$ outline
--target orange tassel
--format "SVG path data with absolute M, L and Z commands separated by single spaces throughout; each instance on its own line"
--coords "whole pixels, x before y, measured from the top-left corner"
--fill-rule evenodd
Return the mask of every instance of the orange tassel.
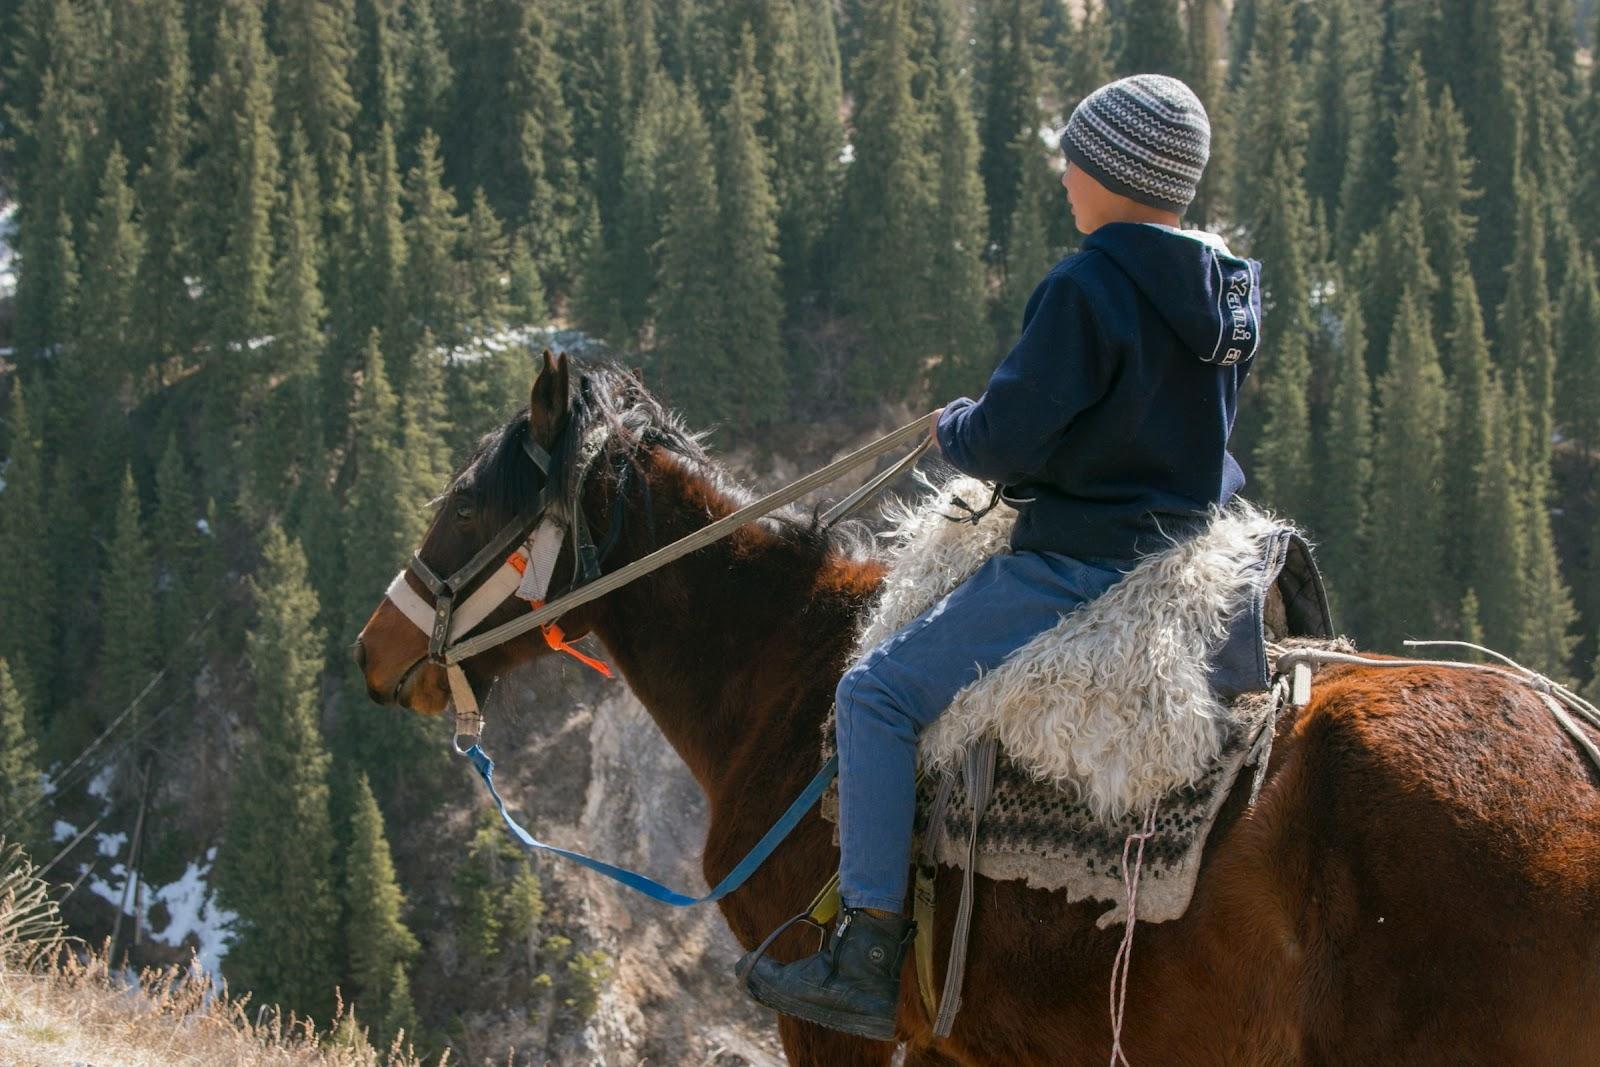
M 562 629 L 557 623 L 548 623 L 541 626 L 541 631 L 549 648 L 558 652 L 565 653 L 609 679 L 613 677 L 613 671 L 606 663 L 583 652 L 568 642 Z M 507 562 L 522 575 L 526 572 L 527 561 L 521 553 L 512 553 Z M 530 610 L 536 610 L 544 605 L 544 600 L 529 600 Z

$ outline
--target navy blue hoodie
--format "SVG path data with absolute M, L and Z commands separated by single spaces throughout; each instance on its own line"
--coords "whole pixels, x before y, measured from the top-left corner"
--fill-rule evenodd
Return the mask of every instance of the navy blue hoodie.
M 1027 302 L 1021 338 L 994 373 L 978 401 L 963 397 L 947 405 L 938 423 L 938 440 L 947 459 L 965 473 L 999 483 L 1019 513 L 1011 541 L 1015 549 L 1051 551 L 1097 560 L 1128 560 L 1161 546 L 1167 536 L 1183 536 L 1211 505 L 1225 502 L 1244 485 L 1244 474 L 1226 448 L 1235 418 L 1237 396 L 1260 342 L 1260 263 L 1231 255 L 1211 234 L 1202 239 L 1165 227 L 1138 223 L 1104 224 L 1048 273 Z

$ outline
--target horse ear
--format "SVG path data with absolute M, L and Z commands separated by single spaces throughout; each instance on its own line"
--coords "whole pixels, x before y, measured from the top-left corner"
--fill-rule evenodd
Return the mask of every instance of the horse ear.
M 542 355 L 542 366 L 532 385 L 529 408 L 529 431 L 535 441 L 547 450 L 552 448 L 565 426 L 569 412 L 570 364 L 564 352 L 557 360 L 547 348 Z

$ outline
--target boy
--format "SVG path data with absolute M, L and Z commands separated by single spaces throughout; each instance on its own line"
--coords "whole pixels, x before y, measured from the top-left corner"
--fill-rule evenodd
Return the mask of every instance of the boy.
M 962 688 L 1078 607 L 1104 593 L 1138 557 L 1184 534 L 1243 486 L 1243 473 L 1227 449 L 1238 393 L 1259 343 L 1259 263 L 1231 255 L 1217 235 L 1178 228 L 1208 158 L 1210 129 L 1202 104 L 1181 80 L 1139 74 L 1104 86 L 1077 105 L 1061 138 L 1068 162 L 1062 181 L 1084 245 L 1050 270 L 1026 304 L 1021 338 L 994 373 L 982 398 L 958 398 L 934 415 L 930 430 L 946 458 L 964 473 L 996 482 L 1018 513 L 1009 552 L 992 558 L 959 587 L 852 667 L 837 687 L 842 915 L 822 952 L 787 965 L 762 957 L 745 981 L 754 998 L 780 1011 L 861 1036 L 892 1040 L 903 959 L 914 925 L 901 915 L 909 875 L 917 737 Z

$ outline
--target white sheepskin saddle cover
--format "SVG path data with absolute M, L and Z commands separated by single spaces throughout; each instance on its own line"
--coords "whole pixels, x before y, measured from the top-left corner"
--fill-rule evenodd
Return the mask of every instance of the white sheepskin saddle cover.
M 923 767 L 940 771 L 959 767 L 969 746 L 983 735 L 995 736 L 1008 756 L 1036 777 L 1071 791 L 1106 820 L 1146 807 L 1201 776 L 1222 751 L 1227 710 L 1212 694 L 1207 675 L 1208 657 L 1224 638 L 1231 615 L 1255 582 L 1264 543 L 1282 524 L 1241 502 L 1218 512 L 1202 533 L 1159 554 L 1148 556 L 1101 596 L 1027 643 L 1000 666 L 966 686 L 923 736 L 919 754 Z M 950 521 L 953 497 L 979 502 L 990 497 L 985 484 L 965 477 L 952 480 L 917 507 L 899 511 L 890 571 L 857 644 L 858 656 L 889 637 L 972 574 L 989 556 L 1006 549 L 1016 512 L 998 507 L 976 524 Z
M 959 770 L 975 742 L 992 736 L 1000 745 L 992 799 L 981 825 L 978 872 L 994 879 L 1020 878 L 1039 888 L 1066 889 L 1072 899 L 1122 900 L 1121 846 L 1155 807 L 1158 833 L 1147 844 L 1139 897 L 1140 921 L 1166 921 L 1180 916 L 1188 904 L 1207 832 L 1242 769 L 1261 756 L 1275 703 L 1265 692 L 1222 703 L 1208 684 L 1208 663 L 1229 632 L 1229 622 L 1262 580 L 1263 556 L 1285 525 L 1240 500 L 1214 512 L 1201 532 L 1161 552 L 1147 556 L 1099 598 L 1066 617 L 959 692 L 948 710 L 925 732 L 920 743 L 919 832 L 934 834 L 933 856 L 949 865 L 964 865 L 971 816 Z M 977 522 L 953 522 L 956 498 L 973 503 L 989 500 L 990 486 L 963 475 L 892 511 L 890 570 L 856 643 L 858 656 L 887 638 L 968 577 L 990 556 L 1007 550 L 1015 511 L 997 507 Z M 937 784 L 950 775 L 954 789 L 937 826 L 927 825 Z M 1122 920 L 1121 904 L 1101 917 L 1101 925 Z M 835 818 L 837 800 L 831 794 L 823 810 Z

